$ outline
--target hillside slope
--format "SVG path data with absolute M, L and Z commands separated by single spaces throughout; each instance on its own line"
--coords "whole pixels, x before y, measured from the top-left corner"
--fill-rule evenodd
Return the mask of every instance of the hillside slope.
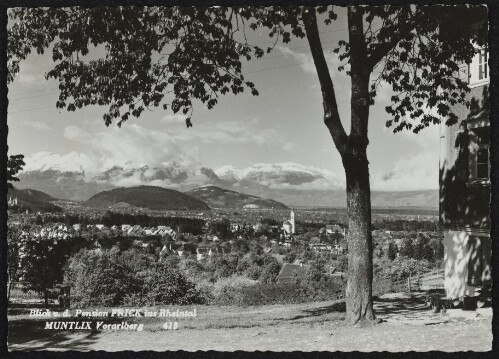
M 285 204 L 271 199 L 266 199 L 251 195 L 245 194 L 230 190 L 225 189 L 215 186 L 206 186 L 186 192 L 189 195 L 205 202 L 212 208 L 244 208 L 245 206 L 257 208 L 274 209 L 289 209 Z
M 31 189 L 23 189 L 9 188 L 7 197 L 8 199 L 12 198 L 13 199 L 17 197 L 18 207 L 22 209 L 30 209 L 31 211 L 52 212 L 57 212 L 62 211 L 60 207 L 50 202 L 57 201 L 57 199 L 43 192 Z
M 134 207 L 147 208 L 153 210 L 206 210 L 210 209 L 206 203 L 181 192 L 154 186 L 136 186 L 138 187 L 119 188 L 108 191 L 101 192 L 93 196 L 82 204 L 86 207 L 106 208 L 117 205 L 120 206 L 129 205 Z

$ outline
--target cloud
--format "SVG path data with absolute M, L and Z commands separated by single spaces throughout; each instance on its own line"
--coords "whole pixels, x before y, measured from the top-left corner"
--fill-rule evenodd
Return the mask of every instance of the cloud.
M 29 127 L 31 127 L 36 130 L 41 131 L 47 131 L 51 129 L 52 128 L 48 125 L 46 123 L 34 120 L 23 120 L 22 123 L 22 125 Z
M 291 58 L 295 60 L 299 63 L 302 70 L 307 73 L 313 74 L 317 73 L 311 54 L 305 54 L 296 52 L 291 49 L 287 47 L 281 46 L 276 46 L 277 50 L 281 52 L 285 56 L 283 57 Z
M 401 159 L 396 162 L 391 172 L 379 172 L 374 175 L 372 179 L 372 186 L 373 190 L 390 191 L 398 191 L 421 190 L 438 189 L 438 153 L 434 154 L 426 152 L 415 155 L 405 159 Z
M 160 119 L 161 124 L 162 123 L 175 124 L 182 124 L 184 127 L 185 125 L 185 119 L 189 116 L 177 114 L 168 114 L 164 116 Z
M 67 126 L 64 130 L 63 135 L 66 139 L 71 140 L 83 142 L 86 142 L 91 141 L 92 137 L 88 132 L 84 130 L 77 126 Z
M 64 129 L 64 137 L 75 144 L 70 147 L 75 147 L 79 146 L 86 154 L 94 159 L 95 166 L 87 171 L 91 172 L 102 172 L 114 166 L 119 166 L 125 168 L 145 166 L 153 167 L 160 166 L 169 161 L 179 161 L 186 164 L 193 158 L 184 152 L 172 137 L 165 132 L 160 132 L 145 128 L 136 124 L 131 124 L 121 128 L 115 127 L 111 127 L 95 133 L 91 133 L 77 126 L 69 126 Z M 69 142 L 66 146 L 70 146 Z
M 317 71 L 315 65 L 312 55 L 309 53 L 304 53 L 296 52 L 289 48 L 284 46 L 276 46 L 277 50 L 283 54 L 285 58 L 290 58 L 294 60 L 299 64 L 301 69 L 306 73 L 317 75 Z M 337 76 L 338 72 L 337 69 L 340 63 L 336 56 L 330 57 L 325 56 L 326 62 L 330 68 L 335 70 L 330 72 L 333 79 Z M 345 70 L 349 69 L 349 65 L 345 66 Z
M 296 144 L 291 142 L 288 142 L 284 144 L 282 148 L 283 148 L 284 151 L 291 152 L 295 151 L 297 149 L 297 145 Z
M 343 173 L 338 174 L 324 169 L 311 166 L 306 166 L 296 163 L 289 162 L 285 163 L 260 163 L 241 169 L 236 169 L 231 166 L 226 166 L 213 170 L 219 175 L 238 179 L 240 183 L 245 184 L 256 185 L 270 189 L 291 190 L 328 190 L 341 188 L 345 188 L 345 181 Z
M 275 143 L 283 142 L 282 137 L 276 129 L 265 129 L 257 125 L 258 119 L 249 121 L 221 121 L 214 124 L 210 124 L 204 123 L 196 124 L 191 128 L 169 129 L 169 133 L 177 142 L 188 141 L 193 141 L 205 143 L 230 144 L 250 144 L 263 145 L 267 143 Z
M 407 141 L 416 142 L 419 146 L 419 152 L 415 154 L 400 158 L 396 161 L 392 170 L 387 172 L 377 172 L 372 178 L 372 186 L 374 190 L 394 191 L 411 190 L 419 190 L 438 189 L 439 149 L 439 143 L 440 139 L 438 126 L 430 126 L 417 134 L 407 131 L 399 132 L 396 136 L 403 136 Z

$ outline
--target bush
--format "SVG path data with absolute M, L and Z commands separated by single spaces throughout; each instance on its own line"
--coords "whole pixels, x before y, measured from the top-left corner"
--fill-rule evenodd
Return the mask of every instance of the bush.
M 172 304 L 187 304 L 204 302 L 203 296 L 178 268 L 175 259 L 167 260 L 163 262 L 155 262 L 154 257 L 130 251 L 116 254 L 112 254 L 106 251 L 93 251 L 83 250 L 71 258 L 65 280 L 71 284 L 71 305 L 82 307 L 95 306 L 137 305 Z
M 248 277 L 249 278 L 253 280 L 259 280 L 262 273 L 262 268 L 260 265 L 256 264 L 253 264 L 247 269 L 246 274 Z
M 140 284 L 136 279 L 129 267 L 125 266 L 117 260 L 117 256 L 104 252 L 91 251 L 83 250 L 71 258 L 65 280 L 67 283 L 71 283 L 71 304 L 78 307 L 85 307 L 98 305 L 107 306 L 113 306 L 122 304 L 126 294 L 139 292 Z
M 223 256 L 216 256 L 209 262 L 208 269 L 212 273 L 214 281 L 220 278 L 225 278 L 229 277 L 233 275 L 237 272 L 238 261 L 238 257 L 234 255 L 225 255 Z
M 222 278 L 218 280 L 214 285 L 213 283 L 210 293 L 210 303 L 218 305 L 239 305 L 243 302 L 242 292 L 242 288 L 250 287 L 258 283 L 257 281 L 248 278 L 243 276 L 234 275 L 228 278 Z
M 265 264 L 260 274 L 260 278 L 259 278 L 262 283 L 271 283 L 275 282 L 278 275 L 280 271 L 281 267 L 278 262 L 276 258 L 270 256 L 265 258 Z
M 323 281 L 325 277 L 325 260 L 321 258 L 316 258 L 312 263 L 307 275 L 306 279 L 308 283 L 315 283 Z
M 287 263 L 291 263 L 294 262 L 297 257 L 296 252 L 288 252 L 290 253 L 286 254 L 283 260 Z
M 204 299 L 200 292 L 195 287 L 193 283 L 187 280 L 187 278 L 174 267 L 170 266 L 169 263 L 159 263 L 153 272 L 146 277 L 144 283 L 144 290 L 145 294 L 142 301 L 138 301 L 134 303 L 130 303 L 130 305 L 145 305 L 168 304 L 176 304 L 180 305 L 187 304 L 200 304 L 204 303 Z
M 314 301 L 333 300 L 342 298 L 344 289 L 344 281 L 335 279 L 329 279 L 322 283 L 318 289 L 302 283 L 280 284 L 282 283 L 261 284 L 242 288 L 240 302 L 236 304 L 245 306 L 256 305 L 277 304 L 300 303 Z

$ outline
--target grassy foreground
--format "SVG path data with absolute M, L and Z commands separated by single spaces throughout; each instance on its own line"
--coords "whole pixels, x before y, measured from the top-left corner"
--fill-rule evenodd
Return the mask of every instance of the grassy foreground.
M 447 351 L 488 351 L 491 347 L 492 338 L 490 318 L 478 316 L 472 320 L 455 320 L 443 314 L 436 314 L 427 309 L 419 296 L 392 295 L 379 298 L 375 305 L 378 317 L 384 320 L 381 324 L 359 328 L 348 326 L 343 323 L 344 313 L 344 303 L 340 301 L 319 302 L 287 305 L 272 305 L 252 307 L 188 306 L 162 306 L 146 308 L 150 311 L 165 309 L 185 311 L 196 308 L 196 317 L 186 318 L 104 318 L 76 319 L 72 317 L 63 320 L 101 321 L 108 324 L 133 323 L 143 323 L 143 330 L 44 330 L 46 319 L 35 319 L 28 314 L 32 306 L 10 306 L 9 311 L 9 350 L 104 350 L 108 351 L 131 350 L 152 350 L 156 351 L 177 350 L 195 351 L 204 350 L 233 351 L 237 350 L 306 351 L 424 351 L 432 350 Z M 164 323 L 178 322 L 178 330 L 164 329 Z M 99 307 L 99 312 L 111 309 Z

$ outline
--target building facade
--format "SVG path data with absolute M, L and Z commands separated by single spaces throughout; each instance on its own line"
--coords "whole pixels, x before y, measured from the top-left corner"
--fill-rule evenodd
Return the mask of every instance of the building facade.
M 467 96 L 471 103 L 470 109 L 463 106 L 454 108 L 459 118 L 458 123 L 449 127 L 441 123 L 440 130 L 440 216 L 440 220 L 444 227 L 445 267 L 445 289 L 448 298 L 458 298 L 477 295 L 482 288 L 490 288 L 491 280 L 490 196 L 490 172 L 489 149 L 490 138 L 488 88 L 489 83 L 488 62 L 488 54 L 486 49 L 479 49 L 470 64 L 460 66 L 460 76 L 469 81 L 470 92 Z
M 294 234 L 295 234 L 295 215 L 293 210 L 291 210 L 290 217 L 290 219 L 283 222 L 283 226 L 282 226 L 284 237 L 288 237 Z

